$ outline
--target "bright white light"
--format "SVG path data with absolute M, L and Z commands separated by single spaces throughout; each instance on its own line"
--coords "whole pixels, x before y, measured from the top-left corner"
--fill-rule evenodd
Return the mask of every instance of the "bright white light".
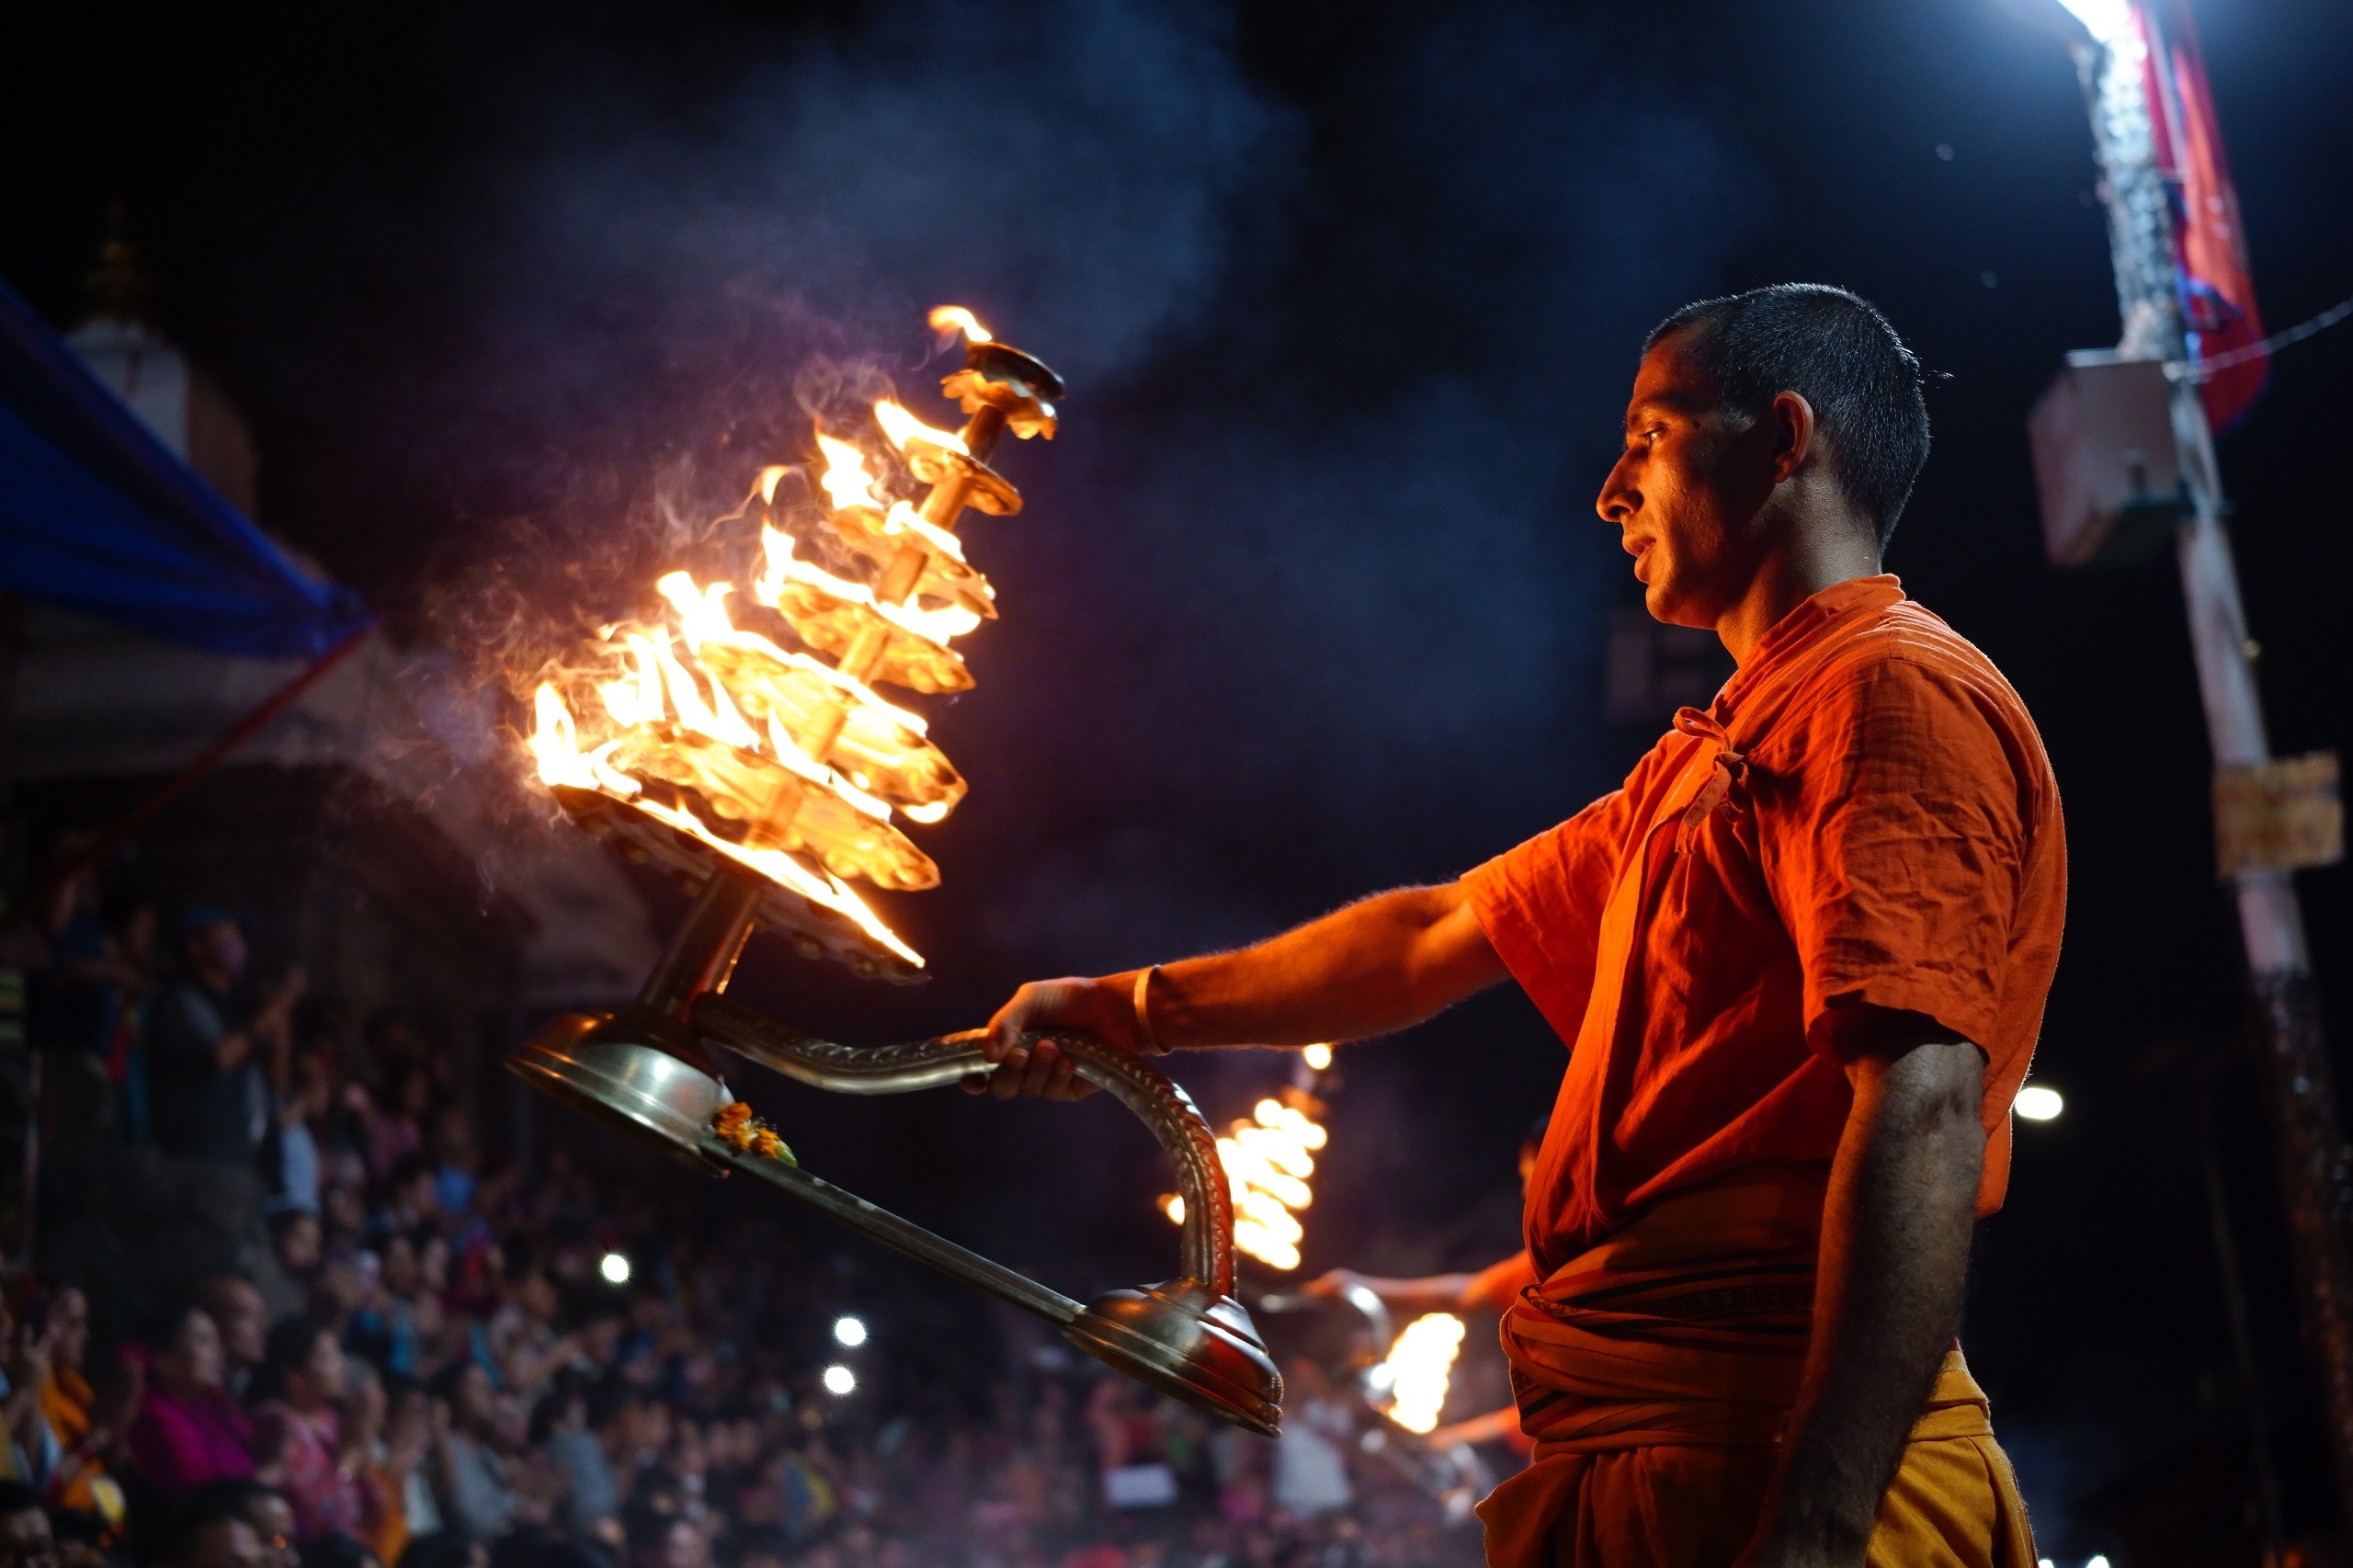
M 628 1256 L 617 1251 L 604 1254 L 599 1262 L 599 1274 L 610 1285 L 619 1286 L 627 1284 L 631 1277 L 631 1266 Z
M 1331 1066 L 1333 1059 L 1333 1047 L 1327 1043 L 1310 1044 L 1302 1049 L 1302 1059 L 1311 1071 L 1323 1072 Z
M 868 1329 L 862 1320 L 854 1315 L 845 1315 L 836 1319 L 833 1325 L 833 1336 L 842 1346 L 854 1348 L 863 1345 L 868 1340 Z
M 2096 41 L 2109 47 L 2131 35 L 2133 25 L 2130 0 L 2059 0 L 2061 4 L 2089 31 Z M 2097 1568 L 2107 1568 L 2104 1561 L 2096 1560 Z
M 1452 1314 L 1433 1312 L 1416 1319 L 1397 1336 L 1383 1365 L 1389 1373 L 1392 1399 L 1387 1413 L 1399 1426 L 1416 1433 L 1427 1433 L 1436 1428 L 1449 1392 L 1450 1373 L 1466 1332 L 1461 1319 Z
M 2014 1102 L 2014 1109 L 2018 1116 L 2029 1120 L 2041 1122 L 2054 1120 L 2064 1110 L 2064 1100 L 2059 1091 L 2045 1085 L 2029 1084 L 2018 1091 Z
M 837 1397 L 845 1397 L 854 1392 L 857 1386 L 857 1377 L 850 1368 L 839 1363 L 825 1367 L 822 1375 L 822 1383 L 828 1392 Z

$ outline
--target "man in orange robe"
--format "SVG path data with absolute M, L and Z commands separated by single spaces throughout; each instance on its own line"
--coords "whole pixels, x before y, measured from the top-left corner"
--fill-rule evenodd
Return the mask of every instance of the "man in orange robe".
M 2027 1071 L 2058 950 L 2064 900 L 2064 835 L 2049 762 L 2019 699 L 1985 657 L 1881 574 L 1881 554 L 1928 449 L 1917 364 L 1877 311 L 1841 290 L 1791 284 L 1686 307 L 1652 335 L 1628 406 L 1624 449 L 1598 496 L 1660 620 L 1716 630 L 1739 668 L 1707 711 L 1687 709 L 1618 791 L 1449 884 L 1381 893 L 1251 949 L 1113 976 L 1025 985 L 991 1023 L 995 1094 L 1076 1095 L 1069 1062 L 1023 1031 L 1075 1025 L 1135 1049 L 1358 1039 L 1404 1028 L 1491 983 L 1517 980 L 1571 1048 L 1528 1201 L 1525 1231 L 1537 1278 L 1503 1320 L 1523 1429 L 1537 1441 L 1534 1461 L 1482 1505 L 1490 1562 L 1513 1568 L 1881 1568 L 1931 1563 L 2030 1568 L 2035 1553 L 2014 1482 L 1955 1341 L 1973 1219 L 1999 1206 L 2007 1179 L 2010 1103 Z

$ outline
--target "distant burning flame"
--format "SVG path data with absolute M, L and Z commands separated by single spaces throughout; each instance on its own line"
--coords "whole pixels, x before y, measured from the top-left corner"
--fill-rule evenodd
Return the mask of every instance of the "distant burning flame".
M 1256 1103 L 1252 1119 L 1236 1119 L 1216 1143 L 1230 1186 L 1235 1215 L 1233 1239 L 1236 1249 L 1280 1271 L 1299 1268 L 1304 1229 L 1298 1216 L 1313 1203 L 1313 1153 L 1326 1146 L 1328 1132 L 1302 1108 L 1316 1104 L 1303 1090 L 1286 1090 L 1290 1102 L 1268 1096 Z M 1161 1210 L 1174 1222 L 1182 1223 L 1186 1210 L 1182 1195 L 1165 1195 L 1160 1200 Z
M 897 891 L 936 885 L 938 869 L 893 822 L 938 823 L 961 800 L 965 783 L 926 736 L 924 718 L 877 694 L 881 681 L 926 691 L 961 690 L 972 682 L 951 643 L 995 614 L 993 589 L 967 564 L 953 526 L 967 503 L 962 484 L 917 502 L 890 495 L 858 443 L 818 432 L 813 482 L 825 497 L 824 519 L 796 534 L 769 515 L 787 466 L 764 468 L 753 490 L 761 517 L 757 557 L 745 562 L 748 589 L 673 570 L 655 584 L 666 608 L 661 620 L 609 626 L 572 667 L 536 687 L 529 746 L 541 782 L 615 800 L 746 867 L 856 928 L 875 949 L 913 968 L 923 962 L 847 884 L 851 878 Z M 879 429 L 926 478 L 975 472 L 964 436 L 933 427 L 888 398 L 873 407 Z M 942 307 L 931 319 L 981 342 L 989 335 L 961 307 Z
M 1450 1387 L 1450 1373 L 1466 1333 L 1462 1319 L 1451 1313 L 1430 1313 L 1415 1319 L 1404 1329 L 1370 1381 L 1386 1384 L 1390 1392 L 1387 1415 L 1399 1426 L 1417 1434 L 1427 1434 L 1437 1427 Z

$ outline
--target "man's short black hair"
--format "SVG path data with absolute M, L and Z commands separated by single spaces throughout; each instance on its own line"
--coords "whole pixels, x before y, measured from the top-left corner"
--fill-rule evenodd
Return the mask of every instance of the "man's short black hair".
M 1780 392 L 1795 392 L 1811 404 L 1836 480 L 1851 503 L 1874 523 L 1882 548 L 1892 534 L 1929 450 L 1930 435 L 1919 363 L 1879 310 L 1847 290 L 1822 284 L 1779 284 L 1688 304 L 1668 316 L 1645 340 L 1645 352 L 1671 334 L 1689 333 L 1683 350 L 1717 388 L 1727 409 L 1745 418 L 1760 417 Z

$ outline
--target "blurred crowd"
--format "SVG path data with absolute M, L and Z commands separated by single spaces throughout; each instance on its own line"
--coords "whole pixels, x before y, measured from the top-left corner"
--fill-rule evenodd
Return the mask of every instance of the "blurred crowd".
M 448 1053 L 398 1017 L 354 1028 L 291 971 L 256 977 L 238 920 L 219 907 L 173 913 L 84 892 L 62 900 L 29 960 L 28 1044 L 49 1080 L 36 1244 L 6 1272 L 0 1554 L 179 1568 L 1256 1568 L 1476 1562 L 1478 1537 L 1358 1440 L 1372 1419 L 1309 1360 L 1295 1358 L 1285 1437 L 1247 1437 L 1104 1371 L 1029 1320 L 960 1293 L 943 1327 L 941 1293 L 858 1256 L 860 1244 L 794 1217 L 683 1200 L 628 1163 L 601 1171 L 550 1138 L 524 1169 L 485 1154 Z M 114 1167 L 154 1171 L 162 1197 L 87 1201 Z

